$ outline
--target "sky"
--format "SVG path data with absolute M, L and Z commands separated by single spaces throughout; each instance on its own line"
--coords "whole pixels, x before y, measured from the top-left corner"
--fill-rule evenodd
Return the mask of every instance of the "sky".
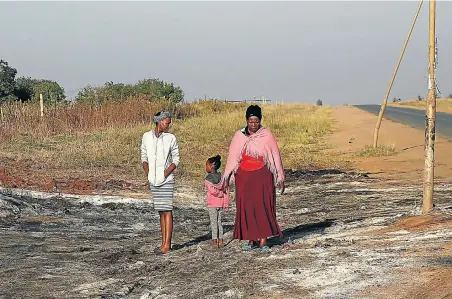
M 0 2 L 0 57 L 18 70 L 18 76 L 23 76 L 55 80 L 63 86 L 68 96 L 76 96 L 78 89 L 88 85 L 99 86 L 108 81 L 134 83 L 145 78 L 158 78 L 182 87 L 186 102 L 203 97 L 233 100 L 241 100 L 264 96 L 271 101 L 316 103 L 317 98 L 330 105 L 380 103 L 383 99 L 417 7 L 418 1 L 361 1 L 237 2 Z M 405 99 L 424 97 L 427 91 L 428 57 L 428 1 L 425 1 L 406 51 L 390 96 Z M 438 64 L 437 81 L 440 91 L 445 95 L 452 93 L 452 54 L 452 7 L 452 2 L 437 1 Z

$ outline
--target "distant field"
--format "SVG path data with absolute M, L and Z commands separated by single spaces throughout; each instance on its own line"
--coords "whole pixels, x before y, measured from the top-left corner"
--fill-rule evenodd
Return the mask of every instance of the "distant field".
M 150 122 L 150 116 L 163 107 L 166 103 L 153 103 L 137 100 L 131 100 L 120 103 L 112 103 L 96 108 L 79 105 L 68 107 L 47 108 L 46 112 L 49 116 L 40 121 L 37 108 L 34 104 L 4 107 L 5 114 L 4 121 L 0 127 L 0 157 L 5 163 L 22 169 L 22 173 L 33 172 L 45 173 L 55 177 L 70 178 L 71 176 L 117 178 L 135 181 L 145 179 L 139 158 L 139 148 L 142 134 L 154 127 Z M 199 180 L 203 177 L 205 161 L 209 157 L 220 153 L 223 157 L 223 168 L 226 161 L 229 144 L 235 131 L 244 126 L 246 105 L 211 101 L 179 105 L 171 108 L 178 117 L 174 118 L 172 131 L 179 140 L 181 151 L 181 165 L 176 174 L 185 181 Z M 343 166 L 341 158 L 334 155 L 326 155 L 322 150 L 329 146 L 323 137 L 334 130 L 334 121 L 331 116 L 331 108 L 299 104 L 285 104 L 281 105 L 263 105 L 263 124 L 273 131 L 281 148 L 285 168 L 301 169 L 336 168 Z M 11 168 L 9 172 L 20 171 Z
M 405 101 L 396 103 L 392 103 L 390 104 L 391 106 L 402 107 L 407 107 L 412 108 L 421 109 L 425 110 L 426 106 L 426 102 L 425 99 L 421 101 L 415 100 Z M 437 99 L 437 111 L 441 112 L 452 113 L 452 98 L 439 98 L 441 99 Z

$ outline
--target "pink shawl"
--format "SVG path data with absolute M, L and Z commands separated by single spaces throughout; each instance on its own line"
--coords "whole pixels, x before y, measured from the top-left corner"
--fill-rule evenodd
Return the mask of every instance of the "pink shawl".
M 244 129 L 237 131 L 234 136 L 231 142 L 226 166 L 223 178 L 227 178 L 231 175 L 230 181 L 231 185 L 235 180 L 234 175 L 238 168 L 239 168 L 242 156 L 242 153 L 245 149 L 247 155 L 257 158 L 259 156 L 263 157 L 265 164 L 272 173 L 276 184 L 284 181 L 285 177 L 279 149 L 275 139 L 271 132 L 262 126 L 257 132 L 251 135 L 247 136 L 243 133 Z

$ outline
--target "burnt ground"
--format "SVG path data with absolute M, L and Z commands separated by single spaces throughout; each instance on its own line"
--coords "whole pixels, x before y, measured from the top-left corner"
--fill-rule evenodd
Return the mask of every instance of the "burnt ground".
M 278 196 L 278 218 L 285 237 L 270 240 L 272 252 L 241 252 L 242 241 L 230 240 L 235 211 L 233 207 L 224 217 L 227 247 L 220 249 L 210 249 L 209 219 L 200 190 L 178 187 L 175 200 L 173 252 L 164 256 L 158 256 L 152 251 L 160 242 L 158 215 L 153 209 L 151 201 L 109 197 L 69 196 L 54 194 L 29 193 L 29 196 L 21 196 L 13 189 L 1 189 L 4 195 L 0 195 L 0 230 L 2 238 L 0 254 L 0 298 L 290 298 L 451 298 L 452 286 L 434 294 L 420 289 L 423 283 L 452 275 L 452 217 L 449 213 L 452 202 L 451 185 L 438 185 L 435 196 L 435 211 L 425 216 L 417 216 L 419 203 L 422 198 L 422 186 L 405 186 L 399 183 L 376 180 L 362 174 L 334 171 L 290 172 L 286 195 Z

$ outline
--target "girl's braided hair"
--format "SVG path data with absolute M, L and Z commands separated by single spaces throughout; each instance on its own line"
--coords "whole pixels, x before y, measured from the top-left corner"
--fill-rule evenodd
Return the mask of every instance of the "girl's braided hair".
M 208 161 L 209 163 L 213 165 L 213 166 L 217 171 L 221 166 L 221 157 L 222 156 L 218 155 L 217 156 L 209 158 Z

